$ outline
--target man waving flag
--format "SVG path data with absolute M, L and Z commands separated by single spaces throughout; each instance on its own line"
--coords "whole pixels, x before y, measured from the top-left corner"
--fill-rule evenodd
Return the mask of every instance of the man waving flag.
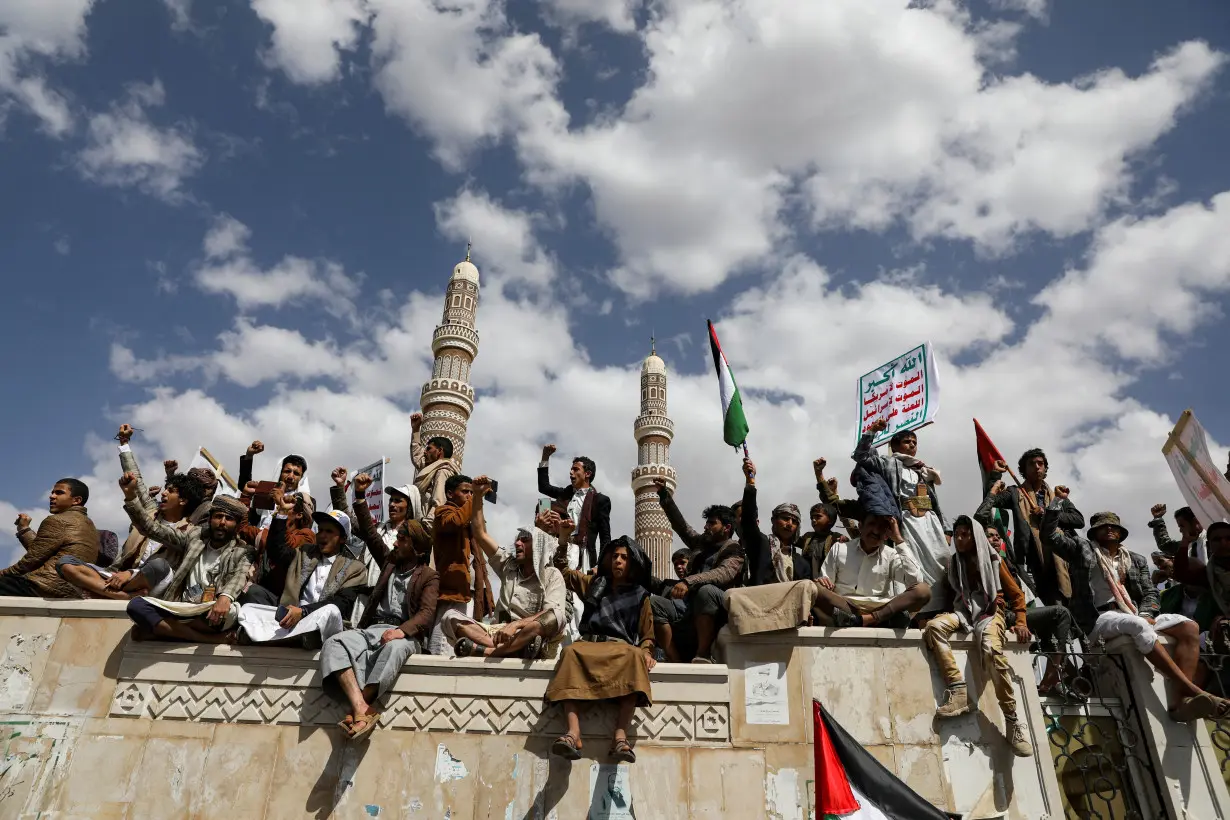
M 817 820 L 948 820 L 961 816 L 947 813 L 929 803 L 891 773 L 859 743 L 851 737 L 817 701 L 813 700 L 816 815 Z
M 746 452 L 745 444 L 749 429 L 744 413 L 741 397 L 735 380 L 722 350 L 712 321 L 707 321 L 712 355 L 718 377 L 724 422 L 723 427 L 724 441 L 733 448 L 743 446 Z

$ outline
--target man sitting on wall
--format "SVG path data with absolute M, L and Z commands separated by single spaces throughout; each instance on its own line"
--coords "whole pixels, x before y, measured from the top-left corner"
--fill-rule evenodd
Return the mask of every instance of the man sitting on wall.
M 1210 717 L 1223 718 L 1230 716 L 1230 702 L 1204 692 L 1200 686 L 1206 672 L 1199 663 L 1199 637 L 1196 622 L 1179 614 L 1160 614 L 1158 591 L 1151 581 L 1145 559 L 1122 546 L 1129 533 L 1115 513 L 1103 512 L 1093 515 L 1087 539 L 1066 534 L 1057 525 L 1068 496 L 1067 487 L 1055 487 L 1053 501 L 1047 506 L 1042 521 L 1041 532 L 1044 543 L 1059 557 L 1067 561 L 1072 588 L 1071 611 L 1078 624 L 1095 644 L 1121 636 L 1130 638 L 1134 647 L 1172 684 L 1177 700 L 1169 710 L 1174 719 L 1181 722 Z M 1172 652 L 1158 640 L 1161 633 L 1176 641 Z
M 49 497 L 49 514 L 41 523 L 36 534 L 30 527 L 31 518 L 21 513 L 16 520 L 17 538 L 26 552 L 13 565 L 0 570 L 0 596 L 63 598 L 81 598 L 81 591 L 60 577 L 55 568 L 62 557 L 71 556 L 86 563 L 96 561 L 99 550 L 99 535 L 86 510 L 90 489 L 82 482 L 73 478 L 64 478 L 55 483 Z

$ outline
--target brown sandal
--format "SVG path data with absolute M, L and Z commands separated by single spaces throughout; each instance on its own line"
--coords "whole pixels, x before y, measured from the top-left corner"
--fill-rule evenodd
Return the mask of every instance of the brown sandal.
M 340 728 L 349 736 L 352 725 L 355 719 L 353 714 L 348 713 L 343 719 L 336 724 Z
M 377 726 L 380 713 L 376 712 L 372 712 L 365 715 L 356 717 L 349 732 L 349 739 L 356 742 L 368 736 Z
M 555 755 L 571 761 L 579 760 L 582 755 L 576 741 L 569 734 L 565 734 L 556 740 L 551 747 L 551 753 Z
M 636 759 L 636 755 L 629 742 L 625 739 L 615 739 L 609 753 L 612 758 L 619 762 L 628 764 L 635 763 Z

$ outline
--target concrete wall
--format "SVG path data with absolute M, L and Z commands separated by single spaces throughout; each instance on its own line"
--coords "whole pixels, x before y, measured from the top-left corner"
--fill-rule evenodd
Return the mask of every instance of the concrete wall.
M 655 706 L 638 711 L 633 734 L 639 762 L 624 768 L 607 763 L 611 712 L 601 705 L 584 714 L 585 757 L 572 765 L 549 757 L 549 744 L 562 730 L 562 714 L 541 704 L 553 664 L 418 657 L 408 663 L 391 696 L 381 725 L 367 744 L 347 744 L 335 724 L 343 712 L 320 691 L 315 652 L 130 642 L 121 604 L 0 600 L 0 720 L 5 726 L 0 774 L 0 818 L 420 818 L 534 820 L 541 818 L 715 818 L 809 820 L 814 802 L 811 701 L 815 697 L 889 768 L 935 804 L 969 817 L 1056 818 L 1063 815 L 1041 711 L 1032 685 L 1021 686 L 1020 708 L 1039 752 L 1033 759 L 1012 758 L 1002 736 L 1002 718 L 980 671 L 966 669 L 981 711 L 939 727 L 932 718 L 940 687 L 916 632 L 800 629 L 727 644 L 728 666 L 661 665 L 653 672 Z M 1028 654 L 1014 648 L 1013 663 L 1022 681 L 1032 682 Z M 762 673 L 782 671 L 781 687 Z M 965 664 L 965 645 L 956 643 L 958 658 Z

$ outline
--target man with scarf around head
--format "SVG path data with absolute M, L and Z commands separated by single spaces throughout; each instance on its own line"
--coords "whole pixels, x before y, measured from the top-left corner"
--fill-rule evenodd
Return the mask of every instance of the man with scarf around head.
M 890 456 L 878 455 L 872 447 L 874 436 L 888 428 L 887 419 L 877 419 L 862 435 L 852 457 L 859 467 L 879 476 L 887 483 L 902 514 L 899 520 L 904 549 L 912 550 L 912 555 L 922 574 L 922 580 L 932 587 L 944 576 L 948 558 L 953 552 L 948 540 L 951 529 L 943 515 L 936 490 L 942 479 L 938 470 L 917 458 L 918 440 L 916 431 L 898 431 L 889 441 Z M 931 603 L 922 605 L 922 612 L 931 611 Z
M 142 534 L 163 544 L 159 552 L 145 567 L 156 567 L 159 573 L 172 572 L 171 580 L 161 598 L 137 597 L 128 603 L 127 612 L 136 625 L 136 637 L 189 641 L 201 643 L 232 643 L 236 639 L 234 630 L 238 616 L 237 599 L 248 576 L 250 564 L 248 547 L 237 535 L 247 512 L 245 505 L 236 498 L 221 496 L 214 499 L 208 524 L 181 531 L 172 525 L 155 519 L 137 494 L 137 481 L 133 474 L 127 473 L 118 481 L 126 499 L 124 507 L 134 527 Z
M 745 488 L 741 506 L 742 524 L 742 545 L 745 552 L 749 586 L 756 586 L 812 579 L 812 565 L 803 555 L 799 547 L 800 512 L 796 504 L 784 503 L 774 508 L 770 519 L 771 531 L 766 535 L 759 529 L 755 464 L 748 458 L 744 458 L 742 467 L 745 478 Z
M 581 758 L 582 739 L 579 714 L 582 701 L 615 700 L 618 708 L 610 755 L 616 762 L 633 763 L 637 759 L 626 734 L 636 706 L 651 707 L 650 670 L 655 666 L 654 625 L 649 593 L 650 562 L 640 544 L 626 535 L 609 543 L 600 557 L 598 573 L 592 576 L 570 568 L 563 573 L 567 588 L 581 596 L 585 604 L 581 627 L 581 639 L 564 648 L 544 698 L 549 703 L 561 703 L 567 719 L 567 732 L 553 743 L 551 753 L 572 761 Z
M 1134 646 L 1171 684 L 1178 701 L 1170 705 L 1170 715 L 1179 722 L 1215 717 L 1219 719 L 1230 716 L 1230 702 L 1204 692 L 1200 686 L 1206 673 L 1199 660 L 1199 634 L 1195 622 L 1179 614 L 1160 614 L 1158 589 L 1152 584 L 1146 560 L 1122 546 L 1129 533 L 1112 511 L 1094 514 L 1087 538 L 1067 534 L 1059 528 L 1059 518 L 1069 490 L 1059 486 L 1043 517 L 1041 531 L 1044 542 L 1061 558 L 1067 561 L 1072 584 L 1071 611 L 1078 624 L 1095 644 L 1121 636 L 1129 638 Z M 1164 634 L 1175 640 L 1174 650 L 1168 650 L 1158 638 Z
M 1173 578 L 1184 586 L 1207 592 L 1215 605 L 1216 614 L 1209 627 L 1211 650 L 1218 654 L 1230 654 L 1230 523 L 1219 521 L 1211 524 L 1205 532 L 1207 560 L 1203 562 L 1192 554 L 1196 539 L 1200 533 L 1193 528 L 1187 528 L 1174 553 L 1173 562 Z
M 1025 619 L 1025 598 L 1011 573 L 987 540 L 984 528 L 963 515 L 956 519 L 953 526 L 954 555 L 950 558 L 946 574 L 935 591 L 934 599 L 940 601 L 943 610 L 930 619 L 924 628 L 924 640 L 936 661 L 946 684 L 945 699 L 936 712 L 937 718 L 949 718 L 968 713 L 972 707 L 961 670 L 953 655 L 949 642 L 956 632 L 972 632 L 978 655 L 989 675 L 1006 723 L 1006 737 L 1014 754 L 1023 757 L 1032 756 L 1033 751 L 1018 718 L 1012 680 L 1012 670 L 1004 651 L 1009 629 L 1021 641 L 1029 643 L 1030 635 Z
M 460 468 L 457 462 L 453 460 L 453 443 L 448 437 L 438 436 L 424 440 L 421 435 L 423 416 L 418 412 L 411 414 L 411 430 L 410 453 L 412 465 L 416 470 L 413 484 L 419 493 L 421 504 L 421 520 L 428 532 L 433 530 L 436 508 L 445 503 L 448 495 L 446 485 L 449 479 L 459 474 Z
M 1012 540 L 1009 554 L 1022 579 L 1046 605 L 1066 604 L 1074 589 L 1065 560 L 1057 560 L 1041 535 L 1040 527 L 1044 512 L 1057 497 L 1058 486 L 1054 491 L 1046 481 L 1050 465 L 1042 449 L 1035 448 L 1025 452 L 1018 461 L 1018 468 L 1022 476 L 1022 486 L 1006 487 L 1000 476 L 1008 473 L 1008 465 L 1002 461 L 995 463 L 996 471 L 988 475 L 992 484 L 985 499 L 974 514 L 974 519 L 985 526 L 992 524 L 996 509 L 1011 513 Z M 1085 527 L 1085 519 L 1064 493 L 1060 501 L 1058 527 L 1068 533 L 1073 533 Z
M 371 603 L 354 629 L 346 630 L 327 639 L 320 653 L 321 673 L 326 693 L 348 704 L 350 709 L 340 725 L 349 740 L 356 740 L 368 735 L 376 726 L 379 716 L 376 705 L 396 681 L 405 662 L 412 654 L 423 653 L 434 621 L 439 591 L 439 576 L 427 563 L 432 547 L 432 539 L 420 522 L 406 519 L 399 528 L 395 543 L 391 551 L 376 533 L 363 494 L 356 493 L 354 511 L 359 535 L 381 564 L 381 574 L 371 596 Z
M 474 506 L 473 533 L 476 545 L 486 554 L 488 562 L 501 582 L 500 596 L 495 606 L 495 623 L 489 624 L 455 611 L 444 613 L 441 626 L 446 641 L 453 644 L 457 657 L 522 657 L 532 660 L 557 657 L 564 624 L 567 592 L 560 570 L 552 566 L 540 566 L 534 551 L 534 535 L 527 529 L 518 530 L 511 556 L 487 531 L 483 496 L 490 489 L 491 480 L 484 475 L 474 479 Z M 566 554 L 572 522 L 553 513 L 545 513 L 555 518 L 542 521 L 540 525 L 557 530 L 558 548 Z
M 660 504 L 674 531 L 692 552 L 688 565 L 687 575 L 671 588 L 670 601 L 685 601 L 683 615 L 676 606 L 664 606 L 655 602 L 654 616 L 659 619 L 662 633 L 671 632 L 671 643 L 678 650 L 679 645 L 695 642 L 694 663 L 712 663 L 711 654 L 714 640 L 725 614 L 725 590 L 741 585 L 745 563 L 745 554 L 741 545 L 734 540 L 735 516 L 731 508 L 714 504 L 704 510 L 705 524 L 704 531 L 699 533 L 690 527 L 679 510 L 664 479 L 654 479 Z

